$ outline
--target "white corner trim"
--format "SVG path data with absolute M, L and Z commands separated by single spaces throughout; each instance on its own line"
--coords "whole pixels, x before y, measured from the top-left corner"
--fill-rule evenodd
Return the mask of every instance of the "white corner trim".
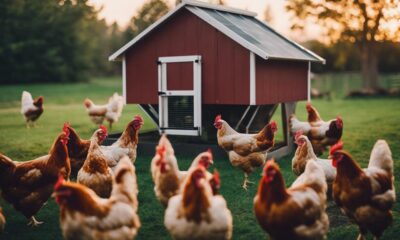
M 256 68 L 255 55 L 254 53 L 250 51 L 250 105 L 256 105 Z
M 311 63 L 309 60 L 308 64 L 307 79 L 307 101 L 310 102 L 311 100 L 311 71 L 310 73 L 311 69 Z
M 122 94 L 124 101 L 124 105 L 126 105 L 127 101 L 127 92 L 126 87 L 127 89 L 126 74 L 127 76 L 126 71 L 126 62 L 125 55 L 123 56 L 122 69 Z

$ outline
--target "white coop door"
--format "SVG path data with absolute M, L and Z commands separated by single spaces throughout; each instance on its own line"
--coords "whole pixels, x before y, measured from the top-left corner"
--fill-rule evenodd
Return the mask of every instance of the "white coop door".
M 190 56 L 159 57 L 158 62 L 159 116 L 159 132 L 174 135 L 201 136 L 201 118 L 201 56 L 195 55 Z M 185 64 L 186 66 L 189 64 L 191 74 L 183 74 L 173 70 L 177 70 L 172 67 L 178 66 L 180 64 Z M 168 74 L 168 66 L 170 66 L 170 74 Z M 189 83 L 190 87 L 185 87 Z

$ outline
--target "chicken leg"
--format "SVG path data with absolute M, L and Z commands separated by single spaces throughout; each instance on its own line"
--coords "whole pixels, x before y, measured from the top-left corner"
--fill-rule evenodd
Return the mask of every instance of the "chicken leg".
M 28 129 L 32 128 L 31 121 L 27 120 L 26 123 L 26 128 Z
M 249 176 L 248 176 L 249 174 L 248 173 L 244 173 L 244 181 L 242 187 L 246 190 L 247 190 L 247 186 L 248 184 L 252 184 L 255 183 L 248 180 Z
M 32 216 L 29 221 L 27 225 L 32 227 L 36 227 L 43 223 L 44 222 L 37 221 L 35 217 L 33 216 Z
M 365 240 L 366 239 L 363 233 L 360 232 L 357 238 L 357 240 Z

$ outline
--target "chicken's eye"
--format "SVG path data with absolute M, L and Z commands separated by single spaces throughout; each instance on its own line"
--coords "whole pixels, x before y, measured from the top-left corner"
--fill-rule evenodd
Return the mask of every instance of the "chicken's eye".
M 276 172 L 275 169 L 270 169 L 268 170 L 267 171 L 267 175 L 270 176 L 274 176 Z
M 336 161 L 338 161 L 342 160 L 343 156 L 341 153 L 335 153 L 334 152 L 333 157 Z

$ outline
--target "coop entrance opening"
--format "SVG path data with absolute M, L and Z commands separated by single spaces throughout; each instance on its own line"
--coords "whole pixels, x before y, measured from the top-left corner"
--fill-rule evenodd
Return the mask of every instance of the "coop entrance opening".
M 165 133 L 173 135 L 179 135 L 200 136 L 201 134 L 201 78 L 201 56 L 193 55 L 189 56 L 163 57 L 158 58 L 158 78 L 159 112 L 159 129 L 160 133 Z

